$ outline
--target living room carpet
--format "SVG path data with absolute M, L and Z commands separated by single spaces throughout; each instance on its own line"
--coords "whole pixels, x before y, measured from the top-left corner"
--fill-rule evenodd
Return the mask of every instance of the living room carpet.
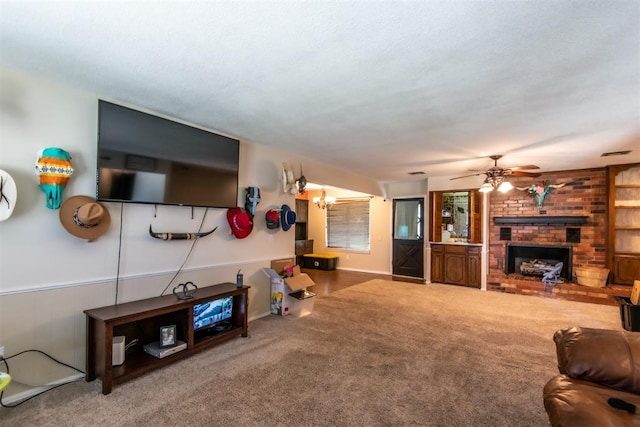
M 542 387 L 557 371 L 553 333 L 560 328 L 575 326 L 621 329 L 618 307 L 489 292 L 449 285 L 424 285 L 375 279 L 316 299 L 313 314 L 302 318 L 270 316 L 249 323 L 249 338 L 238 338 L 118 386 L 108 396 L 101 395 L 101 381 L 72 383 L 38 397 L 14 409 L 0 409 L 0 424 L 42 426 L 190 425 L 285 426 L 392 426 L 405 425 L 440 426 L 548 426 L 542 402 Z

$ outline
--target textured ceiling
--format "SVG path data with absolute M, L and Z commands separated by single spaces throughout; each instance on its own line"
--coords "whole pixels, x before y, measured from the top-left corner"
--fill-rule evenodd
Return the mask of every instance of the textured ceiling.
M 210 128 L 242 139 L 271 146 L 385 182 L 414 180 L 408 173 L 421 170 L 426 176 L 461 175 L 493 165 L 487 155 L 504 154 L 500 166 L 537 163 L 543 171 L 583 168 L 640 161 L 640 3 L 636 1 L 507 1 L 203 2 L 16 2 L 0 1 L 1 48 L 0 63 L 95 93 L 100 97 L 126 103 Z M 601 158 L 604 151 L 634 150 L 629 156 Z

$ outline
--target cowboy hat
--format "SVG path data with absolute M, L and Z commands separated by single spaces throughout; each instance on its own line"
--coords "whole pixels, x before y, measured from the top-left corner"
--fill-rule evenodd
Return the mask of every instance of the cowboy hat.
M 239 207 L 228 209 L 227 214 L 227 219 L 232 232 L 235 237 L 239 239 L 242 239 L 248 236 L 251 232 L 253 228 L 253 222 L 250 213 L 246 210 Z
M 268 230 L 269 229 L 279 229 L 280 227 L 280 216 L 278 210 L 273 209 L 269 209 L 265 214 L 265 218 Z
M 110 225 L 110 214 L 106 207 L 96 201 L 95 199 L 88 196 L 73 196 L 64 200 L 60 208 L 59 215 L 61 223 L 66 230 L 71 234 L 77 237 L 91 241 L 95 240 L 107 231 Z
M 4 221 L 10 217 L 14 209 L 17 196 L 17 191 L 15 183 L 11 176 L 5 171 L 0 169 L 0 221 Z
M 291 210 L 290 206 L 283 204 L 281 208 L 281 216 L 280 220 L 283 231 L 288 231 L 291 227 L 296 221 L 296 216 L 295 212 Z

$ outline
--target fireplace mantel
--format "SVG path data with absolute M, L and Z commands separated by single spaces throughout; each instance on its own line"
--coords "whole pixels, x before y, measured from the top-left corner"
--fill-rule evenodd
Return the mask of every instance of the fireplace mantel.
M 588 216 L 546 216 L 542 215 L 540 216 L 510 216 L 494 217 L 493 220 L 495 225 L 586 225 Z

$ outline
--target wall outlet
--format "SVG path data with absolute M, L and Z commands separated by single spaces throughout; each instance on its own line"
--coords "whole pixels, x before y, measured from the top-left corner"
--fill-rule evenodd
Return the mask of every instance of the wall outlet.
M 1 346 L 0 349 L 0 358 L 4 358 L 4 346 Z

